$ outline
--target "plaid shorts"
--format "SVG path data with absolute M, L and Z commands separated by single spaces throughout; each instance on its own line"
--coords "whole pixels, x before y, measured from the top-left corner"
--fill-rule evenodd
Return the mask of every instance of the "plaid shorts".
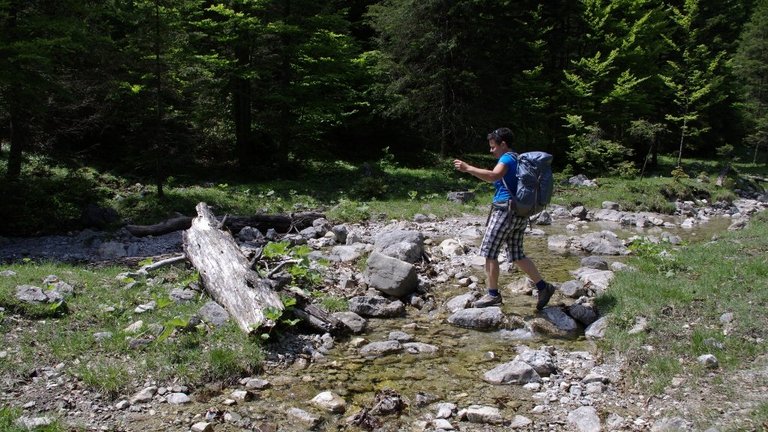
M 528 223 L 528 218 L 515 215 L 507 218 L 508 212 L 506 206 L 502 207 L 493 205 L 491 212 L 480 248 L 480 256 L 493 259 L 497 259 L 501 251 L 502 245 L 506 244 L 507 248 L 507 262 L 513 262 L 525 258 L 525 254 L 523 250 L 523 243 L 524 233 Z

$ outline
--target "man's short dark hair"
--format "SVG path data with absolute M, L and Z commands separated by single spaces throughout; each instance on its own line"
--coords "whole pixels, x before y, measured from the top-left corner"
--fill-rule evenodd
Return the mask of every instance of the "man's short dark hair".
M 497 143 L 506 142 L 508 146 L 511 146 L 514 140 L 514 135 L 511 129 L 504 127 L 495 130 L 491 132 L 487 135 L 487 140 L 493 140 Z

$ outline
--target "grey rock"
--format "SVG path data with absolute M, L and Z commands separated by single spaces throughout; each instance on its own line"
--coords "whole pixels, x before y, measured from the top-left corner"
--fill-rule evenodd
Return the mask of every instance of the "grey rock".
M 447 199 L 450 201 L 462 204 L 469 202 L 475 199 L 475 193 L 468 191 L 456 191 L 447 193 Z
M 519 360 L 512 360 L 514 361 L 502 364 L 488 371 L 484 375 L 484 380 L 493 384 L 523 384 L 541 382 L 541 378 L 534 368 L 526 362 Z
M 559 290 L 563 296 L 571 298 L 578 298 L 585 295 L 587 292 L 583 282 L 579 280 L 569 280 L 559 286 Z
M 609 270 L 608 262 L 604 258 L 597 256 L 588 256 L 584 258 L 583 257 L 580 263 L 581 267 L 590 268 L 600 270 Z
M 584 432 L 601 432 L 601 426 L 600 419 L 595 408 L 591 406 L 583 406 L 573 411 L 570 412 L 567 417 L 568 424 L 574 428 L 573 431 Z
M 367 320 L 356 313 L 351 311 L 342 311 L 333 313 L 332 316 L 340 321 L 355 334 L 362 333 L 366 328 L 367 324 Z
M 414 263 L 420 261 L 424 251 L 424 235 L 418 231 L 398 230 L 392 230 L 380 233 L 375 237 L 373 251 L 403 261 L 410 263 Z
M 455 312 L 448 318 L 448 322 L 453 325 L 460 327 L 481 330 L 487 330 L 498 329 L 506 322 L 506 318 L 499 307 L 490 307 L 486 308 L 472 308 L 459 310 Z
M 418 279 L 416 269 L 412 264 L 374 251 L 370 256 L 367 262 L 367 267 L 365 275 L 369 285 L 388 295 L 398 297 L 402 297 L 415 291 L 418 285 Z
M 392 301 L 380 296 L 358 296 L 349 300 L 349 310 L 363 317 L 377 317 L 381 318 L 402 316 L 405 312 L 405 307 L 404 303 L 398 300 Z
M 212 301 L 209 301 L 199 309 L 198 314 L 203 321 L 217 327 L 224 325 L 229 320 L 229 314 L 224 308 L 217 303 Z
M 411 354 L 432 354 L 436 353 L 439 349 L 437 346 L 429 344 L 418 342 L 407 342 L 402 344 L 403 349 L 407 352 Z
M 499 424 L 503 423 L 503 418 L 499 409 L 494 407 L 474 405 L 470 405 L 467 409 L 463 410 L 459 413 L 459 417 L 466 418 L 470 423 L 493 424 Z
M 602 317 L 590 325 L 585 329 L 585 337 L 588 339 L 603 339 L 605 336 L 605 332 L 607 328 L 608 324 L 608 317 Z
M 593 323 L 598 319 L 598 315 L 596 310 L 590 305 L 586 305 L 582 304 L 574 303 L 567 308 L 567 313 L 573 318 L 585 326 L 588 326 Z
M 20 285 L 16 287 L 16 299 L 22 302 L 29 303 L 46 303 L 49 301 L 49 297 L 45 294 L 41 288 L 29 285 Z
M 546 319 L 553 324 L 560 330 L 570 333 L 576 331 L 579 327 L 575 320 L 563 312 L 563 310 L 558 307 L 546 307 L 541 312 Z
M 395 341 L 380 341 L 370 343 L 362 347 L 359 352 L 361 356 L 366 357 L 378 357 L 395 353 L 401 352 L 403 348 L 399 342 Z

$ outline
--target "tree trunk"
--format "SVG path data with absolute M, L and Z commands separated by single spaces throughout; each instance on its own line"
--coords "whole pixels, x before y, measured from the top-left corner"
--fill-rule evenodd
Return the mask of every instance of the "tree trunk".
M 292 231 L 299 231 L 312 225 L 314 220 L 325 217 L 322 213 L 310 212 L 302 212 L 290 215 L 265 215 L 243 216 L 227 216 L 224 220 L 224 227 L 236 234 L 246 226 L 254 227 L 263 233 L 273 228 L 277 233 L 286 233 Z M 152 235 L 161 235 L 190 228 L 193 218 L 185 216 L 179 216 L 151 225 L 127 225 L 126 229 L 134 236 L 141 237 Z
M 264 326 L 270 327 L 275 325 L 265 315 L 265 309 L 272 308 L 281 311 L 285 308 L 277 293 L 273 291 L 270 283 L 250 268 L 250 263 L 229 233 L 218 228 L 219 223 L 205 203 L 199 203 L 196 207 L 199 216 L 192 220 L 191 227 L 184 232 L 183 239 L 184 252 L 188 259 L 198 271 L 206 290 L 213 299 L 227 310 L 243 331 L 250 333 Z

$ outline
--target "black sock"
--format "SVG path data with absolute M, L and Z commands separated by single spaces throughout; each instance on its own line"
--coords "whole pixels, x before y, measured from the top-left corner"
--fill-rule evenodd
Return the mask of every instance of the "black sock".
M 498 289 L 489 289 L 488 292 L 491 295 L 495 297 L 500 295 Z
M 540 290 L 544 289 L 547 285 L 547 284 L 543 279 L 541 280 L 535 284 L 537 289 Z

